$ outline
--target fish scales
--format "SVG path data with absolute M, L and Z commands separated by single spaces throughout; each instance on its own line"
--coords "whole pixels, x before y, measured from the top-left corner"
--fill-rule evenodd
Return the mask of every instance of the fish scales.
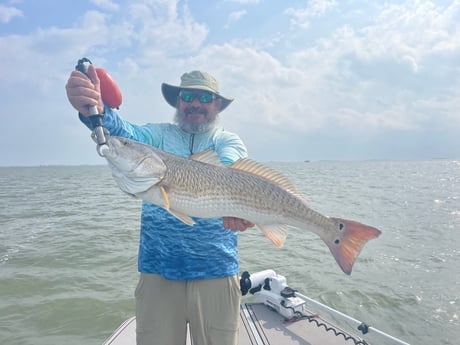
M 182 160 L 165 158 L 165 162 L 168 168 L 160 185 L 166 186 L 170 200 L 170 207 L 174 205 L 173 201 L 175 198 L 182 199 L 184 203 L 188 200 L 200 206 L 203 211 L 197 217 L 242 216 L 249 209 L 255 209 L 259 212 L 270 214 L 274 212 L 285 218 L 297 219 L 301 224 L 305 214 L 312 213 L 303 200 L 262 178 L 255 175 L 245 173 L 223 167 L 215 167 L 210 170 L 208 164 L 190 160 L 187 170 L 183 168 Z M 238 214 L 227 212 L 232 209 L 238 208 Z
M 324 216 L 307 205 L 306 199 L 286 177 L 259 163 L 246 159 L 239 160 L 229 167 L 222 166 L 215 152 L 203 152 L 188 158 L 176 156 L 144 144 L 120 137 L 109 137 L 107 144 L 101 152 L 108 162 L 114 178 L 121 190 L 129 194 L 164 208 L 186 224 L 194 225 L 192 217 L 207 218 L 230 216 L 245 219 L 254 223 L 278 248 L 284 244 L 288 227 L 293 227 L 310 230 L 319 236 L 328 247 L 341 269 L 347 274 L 351 273 L 352 267 L 364 244 L 371 239 L 379 236 L 381 232 L 376 228 L 351 220 Z

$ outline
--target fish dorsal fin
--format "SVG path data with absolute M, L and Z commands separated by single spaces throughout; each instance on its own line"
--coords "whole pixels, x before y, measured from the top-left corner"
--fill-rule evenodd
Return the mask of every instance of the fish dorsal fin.
M 223 166 L 222 162 L 220 161 L 219 157 L 215 151 L 211 150 L 206 150 L 192 155 L 188 158 L 190 159 L 217 166 Z
M 243 158 L 230 165 L 230 168 L 237 170 L 255 175 L 277 185 L 293 194 L 302 198 L 306 200 L 305 196 L 300 192 L 298 190 L 286 176 L 275 170 L 262 164 L 247 158 Z

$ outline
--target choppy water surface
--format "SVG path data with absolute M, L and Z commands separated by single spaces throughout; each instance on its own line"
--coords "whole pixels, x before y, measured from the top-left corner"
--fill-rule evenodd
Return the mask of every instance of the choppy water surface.
M 240 235 L 241 269 L 252 272 L 270 268 L 287 277 L 288 284 L 305 294 L 412 344 L 457 344 L 460 335 L 460 161 L 437 160 L 421 162 L 393 162 L 389 161 L 349 162 L 276 163 L 269 164 L 286 174 L 308 197 L 311 207 L 325 214 L 357 220 L 378 227 L 383 233 L 381 237 L 368 243 L 358 259 L 351 277 L 342 273 L 324 244 L 307 230 L 294 229 L 290 232 L 285 246 L 278 250 L 255 229 L 249 230 Z M 130 198 L 117 189 L 106 166 L 90 167 L 56 167 L 0 168 L 0 343 L 5 344 L 100 344 L 124 320 L 134 314 L 133 292 L 137 281 L 137 254 L 140 202 Z M 376 344 L 383 343 L 379 338 L 370 339 Z

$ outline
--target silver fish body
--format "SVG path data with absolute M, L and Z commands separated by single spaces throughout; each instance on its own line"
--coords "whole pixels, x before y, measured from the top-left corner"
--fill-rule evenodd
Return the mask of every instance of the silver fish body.
M 345 273 L 350 274 L 355 260 L 366 241 L 379 236 L 380 231 L 375 228 L 349 220 L 327 217 L 308 207 L 306 199 L 287 178 L 272 169 L 248 159 L 242 159 L 227 168 L 221 164 L 215 152 L 206 151 L 188 158 L 179 157 L 144 144 L 120 137 L 109 137 L 107 144 L 107 148 L 102 152 L 112 170 L 112 174 L 121 190 L 129 194 L 162 207 L 182 221 L 190 225 L 195 224 L 191 217 L 210 218 L 227 216 L 245 219 L 254 223 L 278 248 L 284 244 L 288 227 L 305 228 L 315 233 L 326 243 L 337 262 Z

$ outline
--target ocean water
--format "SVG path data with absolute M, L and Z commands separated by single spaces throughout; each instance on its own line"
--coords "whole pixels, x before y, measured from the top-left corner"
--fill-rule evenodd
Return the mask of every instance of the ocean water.
M 283 248 L 277 249 L 255 228 L 241 234 L 239 247 L 241 271 L 253 272 L 269 268 L 286 277 L 289 285 L 303 293 L 370 325 L 412 344 L 460 344 L 460 161 L 433 160 L 429 161 L 395 161 L 268 163 L 273 167 L 287 175 L 308 197 L 311 207 L 327 215 L 357 220 L 381 228 L 382 235 L 365 246 L 350 276 L 343 274 L 321 240 L 305 229 L 292 229 Z M 0 343 L 5 345 L 84 344 L 100 344 L 123 321 L 134 314 L 133 292 L 137 282 L 137 251 L 139 231 L 140 202 L 125 195 L 116 187 L 106 166 L 51 167 L 0 168 Z M 376 335 L 368 339 L 373 344 L 388 344 Z

